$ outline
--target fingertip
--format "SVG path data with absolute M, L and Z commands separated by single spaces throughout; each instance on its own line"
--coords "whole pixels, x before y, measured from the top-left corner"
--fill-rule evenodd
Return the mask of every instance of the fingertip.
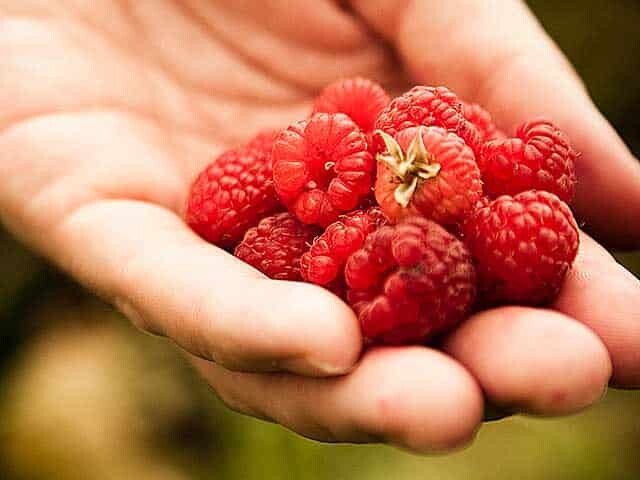
M 284 369 L 300 374 L 314 376 L 332 376 L 345 374 L 351 371 L 359 358 L 362 347 L 362 339 L 358 322 L 352 310 L 336 296 L 324 289 L 310 284 L 294 282 L 270 282 L 272 288 L 282 291 L 282 300 L 285 313 L 296 321 L 292 327 L 298 330 L 293 338 L 295 354 L 280 363 Z
M 550 416 L 571 414 L 582 410 L 598 402 L 605 395 L 612 373 L 612 366 L 607 350 L 595 334 L 579 323 L 572 320 L 564 324 L 565 331 L 558 330 L 555 337 L 550 339 L 548 345 L 551 351 L 564 348 L 570 349 L 564 356 L 562 365 L 550 358 L 538 367 L 543 371 L 548 371 L 546 377 L 552 379 L 547 383 L 543 383 L 538 395 L 532 399 L 530 406 L 531 413 Z M 572 339 L 572 349 L 567 339 Z
M 430 431 L 423 432 L 410 430 L 406 443 L 411 451 L 419 453 L 438 453 L 459 450 L 467 447 L 475 438 L 481 426 L 484 412 L 484 403 L 481 389 L 476 381 L 472 376 L 462 365 L 445 355 L 437 353 L 446 362 L 446 366 L 441 373 L 440 384 L 446 386 L 443 398 L 448 398 L 445 404 L 433 409 L 434 412 L 441 412 L 429 419 L 432 423 Z M 433 432 L 437 432 L 437 436 L 433 436 Z
M 385 376 L 376 389 L 372 389 L 373 419 L 370 424 L 378 425 L 379 433 L 389 442 L 400 448 L 421 454 L 455 450 L 465 446 L 473 440 L 481 423 L 484 405 L 481 390 L 471 375 L 459 364 L 449 357 L 437 351 L 421 347 L 404 347 L 400 348 L 382 348 L 367 353 L 367 368 L 379 369 L 379 374 Z
M 519 307 L 506 307 L 480 313 L 471 318 L 457 331 L 452 334 L 445 344 L 445 349 L 470 370 L 474 374 L 489 399 L 499 407 L 538 415 L 561 415 L 578 411 L 598 401 L 606 390 L 611 373 L 611 363 L 606 348 L 595 334 L 576 321 L 557 312 Z
M 288 281 L 274 281 L 262 276 L 242 275 L 238 277 L 229 278 L 222 293 L 206 295 L 202 305 L 197 307 L 197 329 L 189 342 L 191 347 L 190 351 L 206 359 L 212 360 L 229 370 L 248 372 L 288 372 L 311 377 L 322 377 L 339 375 L 349 372 L 357 362 L 362 346 L 362 340 L 357 320 L 351 309 L 331 293 L 314 285 Z

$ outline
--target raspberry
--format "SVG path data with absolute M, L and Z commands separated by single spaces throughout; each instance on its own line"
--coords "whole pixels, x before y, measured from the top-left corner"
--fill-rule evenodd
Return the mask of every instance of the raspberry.
M 576 182 L 575 165 L 577 154 L 570 145 L 565 135 L 549 121 L 540 119 L 522 125 L 517 131 L 516 138 L 497 140 L 485 144 L 478 161 L 487 194 L 493 198 L 505 194 L 512 195 L 531 189 L 545 190 L 555 194 L 562 200 L 570 204 L 573 197 Z
M 561 287 L 564 278 L 576 255 L 579 244 L 578 228 L 569 207 L 552 193 L 532 190 L 518 194 L 513 197 L 504 195 L 491 202 L 480 203 L 478 207 L 463 225 L 464 239 L 475 257 L 479 276 L 480 296 L 487 304 L 514 303 L 537 305 L 546 303 L 553 299 Z
M 373 132 L 376 119 L 381 111 L 389 102 L 389 97 L 383 88 L 378 84 L 368 79 L 360 77 L 341 79 L 327 86 L 315 100 L 313 113 L 323 112 L 330 113 L 343 113 L 347 115 L 366 133 Z
M 300 269 L 300 258 L 308 249 L 313 239 L 319 232 L 316 227 L 302 224 L 293 216 L 287 212 L 284 212 L 265 218 L 256 226 L 247 231 L 242 241 L 235 249 L 234 255 L 259 270 L 272 279 L 297 281 L 301 280 Z
M 315 239 L 309 251 L 303 255 L 301 262 L 301 269 L 302 277 L 309 282 L 321 285 L 327 285 L 342 277 L 344 264 L 349 256 L 355 251 L 361 248 L 368 234 L 374 231 L 386 222 L 385 218 L 380 209 L 375 207 L 367 210 L 358 210 L 346 215 L 330 225 L 326 229 L 319 237 Z
M 229 150 L 220 155 L 198 175 L 191 187 L 186 209 L 186 221 L 193 230 L 210 242 L 225 248 L 231 248 L 239 242 L 247 229 L 256 224 L 263 217 L 281 208 L 274 187 L 272 179 L 271 150 L 273 139 L 273 133 L 263 132 L 250 141 L 245 148 Z
M 505 136 L 496 126 L 493 122 L 491 114 L 481 106 L 479 104 L 471 103 L 463 103 L 463 113 L 466 120 L 472 123 L 479 131 L 482 144 L 493 140 L 505 138 Z
M 325 226 L 335 221 L 340 214 L 355 209 L 361 200 L 365 199 L 370 193 L 373 180 L 374 161 L 367 149 L 367 143 L 364 135 L 353 121 L 344 114 L 317 113 L 308 120 L 297 123 L 280 133 L 275 142 L 273 150 L 273 175 L 276 191 L 282 200 L 301 222 L 309 224 L 318 224 Z
M 482 196 L 482 185 L 480 173 L 472 151 L 457 135 L 437 127 L 411 127 L 398 133 L 395 140 L 384 133 L 379 133 L 386 145 L 386 152 L 378 155 L 378 172 L 375 189 L 376 198 L 385 215 L 394 222 L 406 217 L 415 215 L 424 216 L 444 225 L 453 225 L 462 220 Z
M 345 270 L 345 277 L 349 288 L 348 300 L 358 315 L 366 342 L 397 344 L 421 342 L 447 330 L 463 319 L 468 312 L 475 298 L 475 271 L 470 254 L 464 244 L 434 222 L 420 217 L 413 217 L 395 226 L 384 226 L 368 236 L 364 246 L 349 257 Z
M 482 137 L 475 125 L 465 119 L 463 112 L 464 106 L 455 94 L 445 87 L 437 87 L 417 86 L 391 101 L 387 107 L 381 112 L 376 122 L 376 128 L 383 131 L 393 137 L 400 131 L 412 126 L 434 126 L 441 127 L 456 134 L 464 140 L 476 154 L 480 151 L 482 144 Z M 377 151 L 384 150 L 384 146 L 376 141 Z

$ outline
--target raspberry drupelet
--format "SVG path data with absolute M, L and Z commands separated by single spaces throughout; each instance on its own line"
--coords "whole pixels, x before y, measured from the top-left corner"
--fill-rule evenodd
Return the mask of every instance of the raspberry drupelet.
M 365 136 L 355 123 L 345 114 L 317 113 L 309 119 L 292 125 L 278 135 L 273 147 L 273 175 L 275 187 L 279 196 L 293 214 L 303 223 L 326 226 L 335 221 L 342 214 L 356 208 L 371 192 L 375 163 L 372 156 L 369 152 Z
M 419 126 L 433 126 L 440 127 L 461 137 L 465 142 L 477 155 L 480 151 L 483 141 L 482 135 L 476 126 L 465 118 L 463 104 L 454 92 L 445 87 L 417 86 L 391 101 L 380 114 L 376 122 L 376 129 L 381 130 L 393 137 L 400 131 L 410 127 Z M 385 147 L 377 140 L 375 144 L 378 152 Z
M 451 328 L 463 319 L 474 302 L 476 287 L 476 276 L 470 253 L 464 244 L 436 223 L 420 217 L 414 217 L 394 226 L 383 226 L 368 236 L 364 246 L 349 257 L 345 270 L 345 276 L 348 287 L 348 300 L 358 315 L 365 340 L 369 343 L 400 344 L 423 342 Z
M 457 135 L 437 127 L 411 127 L 397 133 L 395 140 L 383 132 L 378 132 L 387 147 L 385 151 L 377 155 L 378 169 L 375 190 L 376 199 L 386 216 L 394 223 L 406 217 L 418 215 L 426 217 L 444 225 L 455 225 L 463 219 L 483 195 L 481 176 L 472 151 Z
M 491 114 L 480 105 L 475 103 L 463 103 L 463 113 L 466 120 L 472 123 L 479 131 L 482 143 L 498 139 L 501 139 L 506 137 L 496 126 L 493 121 Z
M 320 285 L 328 285 L 335 281 L 342 279 L 344 265 L 348 257 L 355 251 L 362 247 L 367 235 L 386 223 L 386 219 L 380 209 L 376 207 L 372 207 L 366 210 L 357 210 L 342 217 L 337 221 L 328 226 L 322 234 L 315 239 L 309 251 L 303 255 L 301 263 L 301 272 L 304 280 Z
M 189 226 L 204 239 L 223 248 L 233 248 L 241 239 L 247 229 L 257 224 L 261 218 L 283 208 L 276 194 L 272 178 L 271 150 L 273 145 L 274 132 L 266 131 L 258 134 L 245 147 L 229 150 L 220 155 L 200 173 L 191 186 L 186 208 L 185 218 Z
M 486 193 L 493 198 L 504 194 L 513 195 L 531 189 L 545 190 L 555 194 L 566 203 L 570 203 L 573 197 L 576 183 L 575 162 L 578 155 L 571 146 L 566 136 L 549 120 L 539 119 L 524 124 L 517 129 L 516 138 L 496 140 L 485 144 L 478 159 L 478 164 L 482 174 Z
M 463 225 L 463 238 L 474 256 L 478 272 L 480 297 L 484 306 L 511 303 L 530 305 L 540 305 L 550 302 L 557 294 L 568 270 L 574 261 L 579 245 L 579 234 L 577 225 L 569 207 L 554 194 L 543 191 L 527 191 L 513 196 L 503 195 L 492 201 L 482 202 Z
M 383 88 L 378 84 L 368 79 L 360 77 L 341 79 L 327 86 L 316 99 L 314 103 L 313 113 L 325 112 L 330 113 L 343 113 L 347 115 L 366 133 L 371 133 L 374 129 L 376 120 L 381 111 L 389 102 L 389 97 Z
M 284 212 L 265 218 L 256 226 L 247 231 L 242 241 L 235 249 L 234 255 L 259 270 L 272 279 L 297 281 L 302 279 L 300 273 L 300 258 L 308 249 L 315 236 L 319 235 L 319 230 L 314 226 L 304 225 L 288 212 Z

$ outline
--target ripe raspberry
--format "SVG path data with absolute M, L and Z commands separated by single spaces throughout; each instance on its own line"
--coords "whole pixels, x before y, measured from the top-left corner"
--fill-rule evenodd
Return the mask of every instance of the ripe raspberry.
M 354 209 L 371 191 L 374 166 L 373 158 L 367 150 L 367 143 L 364 135 L 353 121 L 344 114 L 317 113 L 308 120 L 297 123 L 280 133 L 275 142 L 273 150 L 273 174 L 276 191 L 282 200 L 302 223 L 326 225 L 336 220 L 340 214 Z
M 463 113 L 467 121 L 471 122 L 479 131 L 482 144 L 493 140 L 505 138 L 505 136 L 496 126 L 493 122 L 491 114 L 481 106 L 479 104 L 471 103 L 463 103 Z
M 247 231 L 242 241 L 235 249 L 234 255 L 259 270 L 272 279 L 297 281 L 301 280 L 300 269 L 300 258 L 309 248 L 310 243 L 319 232 L 316 227 L 302 224 L 293 216 L 287 212 L 284 212 L 265 218 L 256 226 Z
M 370 342 L 393 344 L 421 342 L 452 327 L 465 317 L 475 298 L 475 271 L 470 254 L 464 244 L 434 222 L 420 217 L 415 217 L 395 226 L 384 226 L 368 236 L 364 246 L 349 257 L 345 270 L 345 277 L 349 287 L 348 300 L 358 315 L 365 339 Z
M 193 230 L 208 241 L 224 248 L 231 248 L 239 242 L 247 229 L 256 224 L 263 217 L 281 208 L 272 180 L 271 149 L 273 141 L 273 134 L 263 132 L 257 136 L 244 148 L 229 150 L 219 156 L 198 175 L 191 187 L 186 210 L 186 221 Z
M 309 282 L 321 285 L 327 285 L 342 277 L 344 264 L 349 256 L 355 251 L 361 248 L 368 234 L 372 232 L 385 223 L 386 219 L 379 208 L 374 207 L 367 210 L 357 210 L 342 217 L 337 221 L 328 226 L 324 232 L 316 239 L 308 252 L 303 255 L 301 262 L 301 272 L 304 279 Z
M 482 137 L 475 125 L 465 119 L 463 112 L 464 108 L 462 103 L 455 94 L 445 87 L 437 87 L 417 86 L 391 101 L 387 107 L 381 112 L 376 122 L 376 129 L 381 130 L 393 137 L 400 131 L 413 126 L 434 126 L 441 127 L 456 134 L 464 140 L 476 154 L 480 151 L 482 144 Z M 385 149 L 381 142 L 376 142 L 378 152 Z
M 578 228 L 569 207 L 552 193 L 534 190 L 521 193 L 513 197 L 504 195 L 491 202 L 481 203 L 465 223 L 463 227 L 464 239 L 475 257 L 479 276 L 480 296 L 486 304 L 513 303 L 536 305 L 548 302 L 554 298 L 561 286 L 566 273 L 575 258 L 579 244 Z
M 411 127 L 398 133 L 395 140 L 384 133 L 379 133 L 386 145 L 386 152 L 378 155 L 378 172 L 375 189 L 376 198 L 385 215 L 393 222 L 409 216 L 417 215 L 426 217 L 445 225 L 453 225 L 462 220 L 482 196 L 482 185 L 480 173 L 472 151 L 458 136 L 439 127 Z
M 373 131 L 376 119 L 381 111 L 389 102 L 389 97 L 383 88 L 378 84 L 368 79 L 360 77 L 341 79 L 327 86 L 315 100 L 313 113 L 323 112 L 330 113 L 343 113 L 347 115 L 360 127 L 363 132 L 368 133 Z
M 570 204 L 573 197 L 576 182 L 575 165 L 577 154 L 570 145 L 565 135 L 549 121 L 540 119 L 522 125 L 517 131 L 516 138 L 497 140 L 485 144 L 478 161 L 487 194 L 493 198 L 505 194 L 512 195 L 531 189 L 545 190 L 555 194 L 562 200 Z

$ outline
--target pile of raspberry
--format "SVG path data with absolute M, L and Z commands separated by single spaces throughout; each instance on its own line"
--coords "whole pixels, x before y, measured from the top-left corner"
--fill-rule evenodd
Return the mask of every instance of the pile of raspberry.
M 570 207 L 576 182 L 574 165 L 577 155 L 566 137 L 552 122 L 540 118 L 520 125 L 512 138 L 497 129 L 490 114 L 479 105 L 465 103 L 446 87 L 417 86 L 392 100 L 381 86 L 363 77 L 337 81 L 323 90 L 308 117 L 281 131 L 261 132 L 245 145 L 222 153 L 193 181 L 186 210 L 186 223 L 207 241 L 228 250 L 272 279 L 311 282 L 327 289 L 347 302 L 358 316 L 366 344 L 402 344 L 431 342 L 478 310 L 507 304 L 546 305 L 556 297 L 580 245 L 578 228 Z

